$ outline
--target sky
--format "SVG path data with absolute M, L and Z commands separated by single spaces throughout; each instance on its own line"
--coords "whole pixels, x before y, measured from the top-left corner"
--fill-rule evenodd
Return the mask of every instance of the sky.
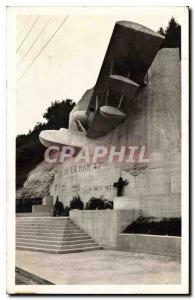
M 120 20 L 127 20 L 139 23 L 156 31 L 162 26 L 165 28 L 173 15 L 179 23 L 180 21 L 181 12 L 179 7 L 167 8 L 160 7 L 152 8 L 124 8 L 120 7 L 110 8 L 68 8 L 49 9 L 43 8 L 25 9 L 19 10 L 16 19 L 16 108 L 17 134 L 25 134 L 36 125 L 37 122 L 44 122 L 43 115 L 47 108 L 53 101 L 69 98 L 78 103 L 85 91 L 95 85 L 101 66 L 115 23 Z

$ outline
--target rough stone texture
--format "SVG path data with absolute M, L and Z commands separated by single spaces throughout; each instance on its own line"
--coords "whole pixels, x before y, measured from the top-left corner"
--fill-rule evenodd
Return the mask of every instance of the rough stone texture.
M 88 139 L 89 144 L 98 145 L 145 145 L 149 155 L 149 163 L 146 169 L 141 171 L 137 176 L 133 176 L 128 170 L 128 166 L 122 167 L 110 164 L 95 165 L 91 164 L 80 164 L 75 166 L 71 160 L 58 165 L 58 170 L 53 184 L 51 188 L 51 193 L 54 197 L 54 202 L 58 194 L 60 200 L 63 201 L 64 205 L 68 205 L 73 196 L 79 194 L 84 202 L 88 201 L 90 197 L 103 195 L 106 198 L 112 200 L 116 195 L 116 191 L 113 187 L 113 183 L 121 176 L 129 181 L 129 185 L 124 188 L 124 195 L 129 197 L 132 203 L 139 204 L 143 216 L 166 217 L 177 217 L 181 216 L 181 188 L 180 183 L 181 161 L 181 150 L 180 146 L 181 128 L 181 99 L 180 76 L 180 68 L 179 53 L 178 49 L 168 49 L 164 48 L 159 51 L 149 71 L 149 79 L 148 86 L 140 90 L 139 94 L 129 103 L 128 112 L 128 117 L 124 123 L 108 134 L 98 139 Z M 88 90 L 73 111 L 87 108 L 93 90 Z M 70 123 L 69 128 L 73 130 L 78 130 L 75 123 L 70 115 Z
M 86 210 L 84 211 L 74 210 L 70 212 L 70 217 L 73 221 L 76 224 L 80 227 L 95 240 L 98 244 L 106 249 L 116 249 L 117 243 L 117 234 L 122 232 L 125 228 L 139 217 L 141 212 L 138 210 L 123 210 L 119 211 L 113 210 Z
M 181 237 L 164 236 L 140 234 L 120 234 L 118 235 L 117 244 L 117 249 L 119 250 L 140 253 L 138 252 L 144 253 L 148 253 L 160 255 L 166 255 L 176 257 L 181 257 Z
M 53 182 L 55 174 L 55 164 L 48 163 L 44 161 L 39 164 L 29 173 L 28 177 L 23 186 L 23 188 L 18 189 L 16 193 L 16 197 L 17 199 L 28 198 L 39 198 L 44 197 L 48 195 L 50 191 L 50 188 Z

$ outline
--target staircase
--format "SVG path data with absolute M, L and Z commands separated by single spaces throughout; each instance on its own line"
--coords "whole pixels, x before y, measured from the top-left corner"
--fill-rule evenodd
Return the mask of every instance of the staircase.
M 67 217 L 20 217 L 16 219 L 16 249 L 21 250 L 37 251 L 41 252 L 61 254 L 101 249 L 101 247 L 90 237 L 85 233 Z

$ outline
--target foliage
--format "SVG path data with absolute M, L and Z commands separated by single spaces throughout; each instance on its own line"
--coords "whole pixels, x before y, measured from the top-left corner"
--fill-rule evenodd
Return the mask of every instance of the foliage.
M 70 209 L 67 205 L 64 210 L 64 216 L 69 216 L 69 213 Z
M 158 31 L 158 33 L 162 35 L 163 36 L 165 36 L 165 32 L 163 28 L 164 27 L 160 27 Z
M 113 201 L 107 200 L 105 200 L 104 205 L 104 209 L 113 209 Z
M 45 148 L 39 141 L 39 133 L 43 130 L 53 129 L 68 128 L 69 119 L 69 115 L 75 104 L 72 100 L 68 99 L 65 100 L 52 102 L 50 108 L 49 106 L 43 116 L 46 119 L 47 123 L 37 123 L 33 129 L 33 131 L 29 130 L 28 134 L 18 135 L 16 139 L 16 187 L 17 189 L 23 186 L 23 184 L 26 180 L 30 171 L 36 167 L 38 163 L 39 163 L 43 160 Z
M 153 235 L 162 235 L 177 236 L 181 236 L 181 218 L 165 218 L 145 217 L 141 217 L 141 216 L 138 218 L 132 223 L 126 227 L 126 229 L 122 232 L 127 233 L 150 234 Z
M 60 201 L 59 202 L 59 198 L 58 195 L 53 209 L 53 216 L 64 216 L 65 212 L 64 204 Z
M 69 205 L 70 209 L 76 209 L 83 210 L 84 206 L 84 204 L 81 199 L 79 195 L 78 196 L 74 196 L 72 200 L 71 200 Z
M 109 209 L 107 208 L 112 209 L 113 207 L 113 202 L 103 198 L 103 196 L 99 197 L 94 197 L 90 198 L 88 202 L 86 204 L 85 209 L 88 210 L 94 210 L 98 209 L 96 210 Z
M 68 128 L 69 119 L 69 115 L 73 108 L 74 108 L 75 104 L 75 103 L 71 101 L 73 100 L 67 99 L 64 101 L 58 101 L 52 102 L 50 107 L 48 107 L 46 112 L 43 116 L 47 121 L 48 126 L 52 128 L 53 129 L 58 129 L 62 127 L 64 128 Z
M 173 17 L 172 17 L 167 26 L 166 29 L 163 29 L 163 27 L 160 27 L 158 31 L 158 33 L 164 36 L 165 36 L 165 40 L 163 46 L 165 48 L 179 48 L 181 52 L 181 27 Z

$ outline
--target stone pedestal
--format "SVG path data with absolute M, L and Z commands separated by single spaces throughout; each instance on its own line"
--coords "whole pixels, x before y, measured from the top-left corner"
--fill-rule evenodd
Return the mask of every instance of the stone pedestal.
M 53 206 L 53 196 L 49 195 L 48 195 L 42 198 L 42 205 L 45 206 L 45 205 L 48 206 Z
M 118 197 L 114 197 L 113 202 L 113 209 L 116 210 L 125 210 L 136 209 L 140 209 L 140 207 L 139 203 L 135 203 L 135 201 L 131 201 L 129 197 L 127 196 L 116 196 Z
M 125 228 L 136 220 L 141 214 L 141 210 L 113 210 L 108 209 L 104 210 L 70 210 L 70 219 L 85 232 L 89 235 L 101 246 L 105 249 L 116 249 L 117 243 L 118 234 L 123 232 Z
M 53 205 L 33 205 L 32 208 L 32 214 L 36 214 L 37 216 L 40 215 L 48 216 L 52 216 L 53 212 Z

